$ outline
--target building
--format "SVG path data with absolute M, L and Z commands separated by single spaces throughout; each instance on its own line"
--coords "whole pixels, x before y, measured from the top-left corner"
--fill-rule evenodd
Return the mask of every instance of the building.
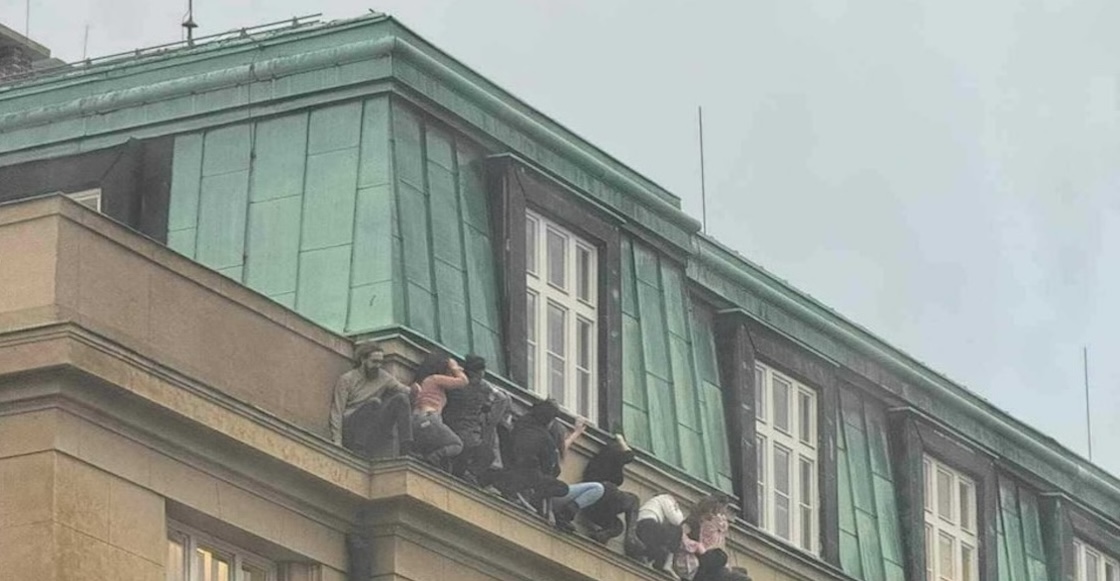
M 0 469 L 0 579 L 308 581 L 467 579 L 668 579 L 585 537 L 559 533 L 534 516 L 411 460 L 364 461 L 325 439 L 330 390 L 360 341 L 381 341 L 401 376 L 431 346 L 487 356 L 496 381 L 522 402 L 547 393 L 596 424 L 577 445 L 582 458 L 599 449 L 611 432 L 624 432 L 641 456 L 628 471 L 628 487 L 645 498 L 665 490 L 692 501 L 712 489 L 732 492 L 742 508 L 729 542 L 732 563 L 749 568 L 755 580 L 1117 581 L 1120 577 L 1120 481 L 699 232 L 674 197 L 382 14 L 327 24 L 298 21 L 16 77 L 0 86 Z

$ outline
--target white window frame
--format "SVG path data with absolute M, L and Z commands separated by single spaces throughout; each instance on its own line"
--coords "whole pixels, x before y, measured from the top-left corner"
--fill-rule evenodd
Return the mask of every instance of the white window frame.
M 974 479 L 926 453 L 923 457 L 923 487 L 924 539 L 926 551 L 926 569 L 927 581 L 979 581 L 979 557 L 981 548 L 978 524 L 978 487 Z M 943 540 L 947 540 L 951 554 L 947 556 L 943 554 Z M 949 490 L 947 499 L 943 485 L 947 481 Z M 971 556 L 966 561 L 965 554 L 966 549 Z
M 277 569 L 276 564 L 260 556 L 175 521 L 169 521 L 167 527 L 168 551 L 173 540 L 183 546 L 183 562 L 178 566 L 184 576 L 173 578 L 188 581 L 206 581 L 195 568 L 193 555 L 200 548 L 223 554 L 229 558 L 231 567 L 230 581 L 245 581 L 242 570 L 244 566 L 249 566 L 265 572 L 265 581 L 277 581 Z M 170 561 L 167 565 L 165 579 L 171 580 L 174 565 Z
M 1120 581 L 1120 562 L 1106 553 L 1079 539 L 1073 539 L 1075 557 L 1074 561 L 1075 569 L 1074 581 Z M 1089 562 L 1091 558 L 1095 561 L 1095 566 Z M 1090 577 L 1090 569 L 1095 569 L 1092 574 Z
M 816 391 L 771 367 L 760 362 L 755 363 L 755 417 L 759 528 L 775 537 L 816 556 L 820 552 L 818 429 L 818 395 Z M 777 460 L 782 453 L 787 454 L 786 468 L 788 472 L 787 493 L 783 494 L 776 487 L 776 475 L 781 472 Z M 779 426 L 777 411 L 774 405 L 779 388 L 787 390 L 784 428 Z M 777 513 L 780 499 L 787 502 L 787 526 L 780 530 L 781 521 Z M 803 472 L 803 464 L 807 464 L 808 474 Z
M 598 417 L 598 318 L 598 251 L 595 245 L 575 234 L 570 230 L 532 210 L 526 210 L 526 243 L 527 337 L 529 388 L 544 397 L 553 396 L 563 408 L 594 423 Z M 548 243 L 550 234 L 563 240 L 562 270 L 563 286 L 556 284 L 551 280 Z M 549 343 L 549 319 L 550 307 L 563 311 L 563 354 L 553 350 Z M 564 376 L 563 389 L 551 390 L 549 385 L 550 361 L 561 360 Z M 588 267 L 586 273 L 580 273 L 580 256 L 587 256 Z M 581 324 L 588 326 L 586 342 L 580 336 Z M 581 381 L 586 381 L 586 397 L 581 397 Z M 585 287 L 587 296 L 578 296 Z M 586 360 L 580 361 L 581 355 L 586 355 Z
M 67 193 L 65 195 L 72 200 L 97 212 L 101 213 L 102 190 L 98 187 L 75 192 Z

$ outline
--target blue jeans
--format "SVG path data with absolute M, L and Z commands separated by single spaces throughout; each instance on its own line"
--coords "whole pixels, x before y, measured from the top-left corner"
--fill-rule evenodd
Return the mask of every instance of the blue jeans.
M 586 508 L 601 499 L 604 494 L 604 488 L 602 484 L 597 482 L 584 482 L 582 483 L 570 484 L 568 493 L 562 497 L 558 498 L 554 501 L 554 506 L 564 506 L 573 501 L 580 509 Z

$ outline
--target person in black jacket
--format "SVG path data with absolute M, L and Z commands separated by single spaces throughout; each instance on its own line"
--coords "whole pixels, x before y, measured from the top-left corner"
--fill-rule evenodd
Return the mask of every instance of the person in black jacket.
M 515 421 L 509 439 L 509 457 L 504 472 L 495 476 L 493 484 L 506 498 L 537 508 L 544 500 L 563 496 L 568 493 L 568 485 L 557 478 L 560 473 L 560 450 L 555 438 L 549 428 L 560 412 L 555 400 L 545 400 L 535 404 L 523 415 Z
M 635 525 L 640 504 L 639 498 L 634 494 L 620 490 L 624 477 L 624 466 L 635 459 L 635 453 L 628 445 L 622 435 L 618 434 L 614 439 L 589 461 L 584 471 L 583 481 L 603 483 L 605 495 L 597 502 L 582 511 L 583 519 L 590 529 L 589 536 L 597 542 L 604 543 L 626 532 L 624 543 L 634 552 L 641 543 L 636 536 Z
M 494 460 L 492 441 L 486 434 L 492 394 L 495 388 L 484 380 L 486 365 L 485 359 L 475 355 L 468 355 L 464 361 L 463 368 L 469 382 L 465 387 L 447 392 L 447 403 L 442 412 L 443 422 L 462 440 L 463 450 L 451 463 L 451 474 L 477 484 L 478 479 Z

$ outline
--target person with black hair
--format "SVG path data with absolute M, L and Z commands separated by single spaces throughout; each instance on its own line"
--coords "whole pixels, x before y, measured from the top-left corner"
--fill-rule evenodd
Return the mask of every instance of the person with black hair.
M 392 455 L 392 450 L 385 454 L 395 432 L 398 444 L 397 454 L 404 455 L 409 453 L 413 444 L 410 397 L 414 389 L 404 385 L 383 368 L 385 353 L 378 344 L 364 343 L 355 349 L 355 368 L 343 374 L 336 383 L 328 423 L 329 435 L 332 441 L 366 458 Z
M 463 369 L 469 383 L 463 388 L 447 391 L 447 402 L 442 414 L 444 423 L 462 440 L 463 450 L 453 461 L 451 467 L 452 474 L 477 484 L 479 476 L 489 469 L 494 460 L 493 441 L 489 434 L 497 427 L 491 425 L 489 414 L 495 388 L 484 379 L 486 368 L 485 359 L 476 355 L 469 355 L 464 359 Z
M 456 360 L 445 353 L 437 351 L 428 355 L 417 369 L 415 382 L 418 386 L 412 413 L 412 422 L 415 439 L 415 451 L 428 462 L 442 469 L 451 470 L 451 460 L 463 451 L 463 443 L 457 434 L 443 423 L 442 412 L 447 402 L 447 391 L 464 388 L 468 383 L 468 379 Z
M 624 546 L 629 546 L 631 551 L 637 551 L 641 542 L 637 538 L 635 529 L 640 502 L 635 494 L 623 491 L 619 488 L 624 482 L 624 466 L 635 459 L 635 453 L 628 445 L 621 434 L 616 434 L 614 439 L 604 447 L 589 461 L 584 470 L 583 477 L 584 482 L 600 482 L 604 488 L 604 495 L 599 501 L 583 510 L 581 514 L 590 531 L 589 536 L 597 542 L 604 543 L 626 532 Z

